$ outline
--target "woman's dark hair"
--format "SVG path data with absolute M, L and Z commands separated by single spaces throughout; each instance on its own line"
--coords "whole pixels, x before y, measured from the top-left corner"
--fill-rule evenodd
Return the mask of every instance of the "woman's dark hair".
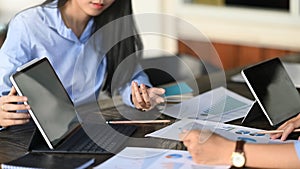
M 126 21 L 122 22 L 118 22 L 119 25 L 112 28 L 110 26 L 110 33 L 104 33 L 105 39 L 112 38 L 116 38 L 120 37 L 125 33 L 131 35 L 133 35 L 129 37 L 124 39 L 119 42 L 114 46 L 106 53 L 107 61 L 107 69 L 106 80 L 103 89 L 107 91 L 111 94 L 117 89 L 125 84 L 129 82 L 136 68 L 137 63 L 140 58 L 140 51 L 144 48 L 140 37 L 137 33 L 137 29 L 132 15 L 133 13 L 131 0 L 115 0 L 111 6 L 109 7 L 99 15 L 94 17 L 95 25 L 94 33 L 95 32 L 107 24 L 120 18 L 126 16 Z M 123 71 L 121 75 L 120 73 L 114 75 L 115 71 L 121 62 L 130 55 L 136 56 L 126 59 L 126 63 L 128 63 L 131 65 L 126 66 L 126 72 Z M 68 0 L 58 0 L 57 8 L 63 6 Z M 42 5 L 49 4 L 55 0 L 46 0 Z M 115 76 L 114 79 L 118 79 L 112 83 L 113 76 Z
M 4 42 L 5 41 L 8 29 L 8 25 L 5 25 L 4 27 L 0 29 L 0 49 L 1 47 Z

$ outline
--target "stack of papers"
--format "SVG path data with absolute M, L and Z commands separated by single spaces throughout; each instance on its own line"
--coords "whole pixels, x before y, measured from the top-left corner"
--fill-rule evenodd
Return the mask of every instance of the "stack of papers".
M 174 123 L 171 125 L 146 135 L 146 137 L 154 137 L 180 141 L 179 135 L 184 131 L 195 130 L 208 130 L 212 132 L 220 135 L 230 140 L 236 141 L 237 140 L 243 140 L 247 142 L 254 143 L 283 143 L 282 141 L 278 140 L 274 140 L 270 139 L 270 135 L 268 134 L 260 134 L 256 133 L 264 130 L 236 125 L 226 124 L 217 122 L 198 120 L 188 119 L 184 119 Z

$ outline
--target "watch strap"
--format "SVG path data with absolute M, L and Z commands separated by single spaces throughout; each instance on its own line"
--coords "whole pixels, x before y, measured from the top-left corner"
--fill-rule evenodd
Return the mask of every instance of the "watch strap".
M 241 140 L 238 140 L 236 143 L 235 152 L 243 153 L 244 151 L 244 147 L 245 141 Z

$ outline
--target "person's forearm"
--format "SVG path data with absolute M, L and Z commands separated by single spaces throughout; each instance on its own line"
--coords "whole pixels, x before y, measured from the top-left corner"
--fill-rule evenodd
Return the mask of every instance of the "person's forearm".
M 294 144 L 245 144 L 244 151 L 245 149 L 246 161 L 246 166 L 250 167 L 265 168 L 300 168 L 300 162 L 296 153 L 294 146 Z

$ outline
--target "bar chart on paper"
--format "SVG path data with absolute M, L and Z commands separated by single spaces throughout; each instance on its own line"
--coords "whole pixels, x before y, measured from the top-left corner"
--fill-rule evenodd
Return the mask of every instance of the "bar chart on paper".
M 126 169 L 130 168 L 141 169 L 186 169 L 226 169 L 231 166 L 219 165 L 200 165 L 193 162 L 191 157 L 188 151 L 179 150 L 157 149 L 153 148 L 131 147 L 127 147 L 118 154 L 113 157 L 107 161 L 94 168 L 95 169 Z
M 244 117 L 250 109 L 252 104 L 254 103 L 253 101 L 240 95 L 229 90 L 223 87 L 218 88 L 214 89 L 199 95 L 191 99 L 184 101 L 181 103 L 164 108 L 166 109 L 162 112 L 167 115 L 178 119 L 182 119 L 186 118 L 195 119 L 215 121 L 226 122 L 239 118 Z

